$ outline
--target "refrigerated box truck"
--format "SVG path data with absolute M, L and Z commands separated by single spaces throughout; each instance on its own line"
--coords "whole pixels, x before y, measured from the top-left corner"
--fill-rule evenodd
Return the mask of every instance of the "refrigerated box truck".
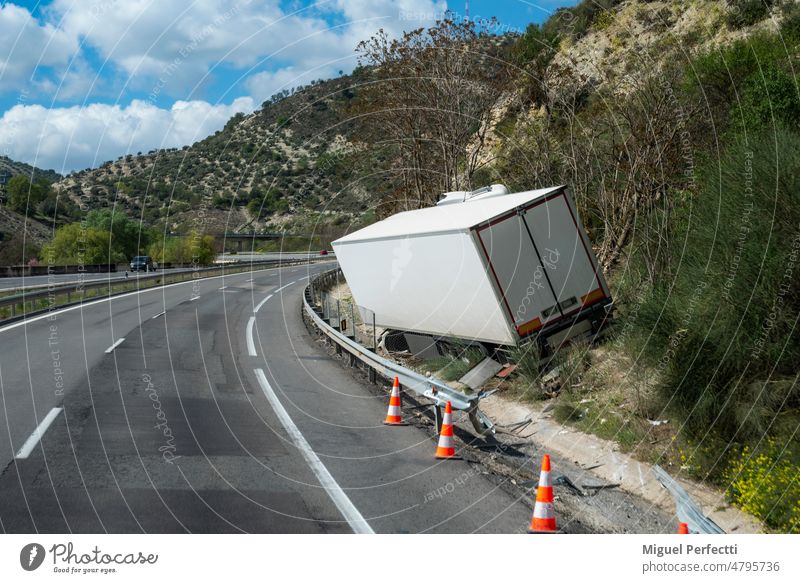
M 355 302 L 370 321 L 372 312 L 378 325 L 385 328 L 447 338 L 454 338 L 500 345 L 516 345 L 526 339 L 568 334 L 569 330 L 597 327 L 604 318 L 612 297 L 580 221 L 569 190 L 564 186 L 510 194 L 501 184 L 476 191 L 449 193 L 434 207 L 400 213 L 332 242 L 336 255 Z

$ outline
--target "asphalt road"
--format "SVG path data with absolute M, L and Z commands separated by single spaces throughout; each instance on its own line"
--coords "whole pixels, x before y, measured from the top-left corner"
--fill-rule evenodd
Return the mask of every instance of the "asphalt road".
M 0 432 L 0 528 L 4 532 L 523 532 L 530 520 L 530 505 L 502 488 L 476 466 L 465 461 L 435 461 L 435 443 L 422 428 L 383 426 L 387 400 L 357 380 L 308 335 L 300 316 L 301 291 L 307 275 L 330 266 L 312 265 L 188 282 L 104 300 L 0 328 L 0 387 L 4 432 Z
M 23 277 L 6 277 L 0 278 L 0 292 L 39 286 L 58 285 L 63 285 L 104 281 L 116 282 L 126 279 L 125 272 L 72 274 L 60 274 Z M 245 263 L 278 259 L 305 259 L 309 257 L 309 253 L 265 253 L 261 254 L 223 255 L 219 257 L 225 260 Z M 169 274 L 192 271 L 192 268 L 177 268 L 175 269 L 161 270 L 157 273 L 165 272 Z M 136 278 L 141 275 L 153 275 L 140 272 L 130 272 L 127 278 Z M 318 257 L 315 253 L 310 257 Z

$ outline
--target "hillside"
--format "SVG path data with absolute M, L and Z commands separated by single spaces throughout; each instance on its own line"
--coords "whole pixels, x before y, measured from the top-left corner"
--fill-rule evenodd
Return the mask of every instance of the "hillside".
M 53 170 L 43 170 L 24 163 L 14 161 L 6 156 L 0 156 L 0 188 L 2 188 L 9 179 L 15 176 L 21 175 L 26 176 L 34 180 L 42 178 L 52 183 L 59 180 L 63 177 Z
M 285 93 L 274 98 L 253 114 L 235 116 L 216 134 L 185 148 L 153 151 L 142 155 L 128 155 L 94 169 L 71 174 L 56 185 L 56 189 L 91 208 L 120 204 L 131 216 L 153 223 L 165 221 L 173 231 L 196 227 L 206 231 L 285 230 L 301 232 L 328 216 L 340 221 L 355 219 L 369 208 L 368 200 L 374 200 L 376 193 L 367 193 L 363 186 L 348 186 L 349 169 L 358 153 L 351 141 L 353 126 L 350 109 L 356 96 L 357 80 L 348 75 L 334 80 L 317 82 L 292 94 Z

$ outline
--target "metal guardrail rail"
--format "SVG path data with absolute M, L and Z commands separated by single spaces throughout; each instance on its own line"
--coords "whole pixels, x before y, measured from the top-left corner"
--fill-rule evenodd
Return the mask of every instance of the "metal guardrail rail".
M 725 531 L 710 518 L 705 515 L 700 508 L 681 485 L 659 466 L 653 466 L 652 471 L 662 486 L 672 495 L 676 505 L 676 513 L 679 521 L 687 524 L 691 533 L 710 534 L 725 534 Z
M 160 278 L 171 277 L 180 278 L 173 283 L 200 278 L 195 274 L 207 274 L 219 271 L 221 275 L 237 273 L 260 268 L 306 264 L 330 259 L 325 257 L 303 259 L 277 259 L 260 262 L 244 262 L 177 272 L 171 274 L 164 271 L 128 280 L 122 279 L 109 279 L 86 282 L 71 283 L 64 285 L 49 285 L 45 288 L 39 288 L 8 296 L 0 297 L 0 308 L 10 307 L 10 317 L 0 318 L 0 323 L 15 318 L 20 315 L 33 315 L 47 310 L 51 307 L 36 308 L 36 302 L 46 298 L 52 305 L 56 298 L 66 296 L 68 302 L 52 307 L 53 311 L 71 305 L 73 295 L 81 301 L 100 299 L 102 295 L 86 299 L 86 291 L 105 288 L 111 290 L 115 286 L 135 284 Z M 131 291 L 131 290 L 108 294 L 111 296 Z M 26 309 L 29 303 L 31 307 L 30 311 Z M 16 308 L 21 305 L 20 311 Z
M 453 408 L 468 412 L 471 421 L 476 430 L 483 434 L 495 432 L 494 424 L 479 408 L 479 401 L 495 391 L 481 392 L 470 395 L 451 387 L 444 382 L 434 377 L 428 377 L 383 357 L 369 350 L 343 334 L 337 329 L 323 319 L 313 300 L 313 291 L 317 285 L 327 277 L 338 272 L 338 269 L 323 273 L 312 279 L 304 290 L 303 309 L 305 314 L 321 332 L 337 346 L 337 352 L 345 351 L 351 355 L 352 363 L 360 361 L 377 374 L 390 381 L 398 377 L 402 386 L 433 401 L 438 425 L 441 419 L 441 410 L 449 400 Z

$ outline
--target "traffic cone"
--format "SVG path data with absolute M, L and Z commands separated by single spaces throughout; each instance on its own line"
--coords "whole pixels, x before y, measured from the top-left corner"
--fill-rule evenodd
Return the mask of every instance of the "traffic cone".
M 400 385 L 398 377 L 395 377 L 389 402 L 388 412 L 384 424 L 387 425 L 402 426 L 409 425 L 403 421 L 401 407 Z
M 684 522 L 681 522 L 678 529 L 677 534 L 689 534 L 688 524 Z
M 537 496 L 531 523 L 528 533 L 553 533 L 557 532 L 551 474 L 551 469 L 550 458 L 548 454 L 543 455 L 540 477 L 538 485 Z
M 455 452 L 453 437 L 452 410 L 452 406 L 449 400 L 446 405 L 437 448 L 435 456 L 438 459 L 461 459 Z

